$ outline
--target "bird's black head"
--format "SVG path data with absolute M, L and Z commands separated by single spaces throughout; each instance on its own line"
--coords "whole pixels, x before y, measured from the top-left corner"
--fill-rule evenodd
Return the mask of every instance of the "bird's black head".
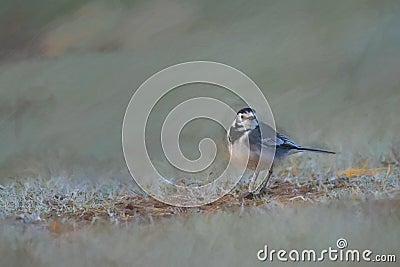
M 254 114 L 256 113 L 255 110 L 249 107 L 244 108 L 240 109 L 237 113 L 237 115 L 242 114 Z
M 254 129 L 258 126 L 258 122 L 256 118 L 255 111 L 254 109 L 247 107 L 238 111 L 236 117 L 235 121 L 233 122 L 232 127 L 238 131 L 243 131 L 243 132 Z

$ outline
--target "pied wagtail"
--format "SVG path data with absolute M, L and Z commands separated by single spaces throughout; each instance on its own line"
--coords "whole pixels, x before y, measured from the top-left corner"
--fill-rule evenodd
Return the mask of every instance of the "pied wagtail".
M 246 160 L 247 168 L 253 172 L 249 182 L 247 195 L 258 195 L 262 194 L 272 173 L 272 167 L 274 162 L 284 159 L 289 155 L 303 151 L 308 151 L 335 154 L 334 152 L 318 149 L 308 148 L 302 147 L 291 140 L 286 136 L 275 131 L 272 127 L 257 120 L 255 110 L 247 107 L 238 111 L 236 117 L 227 133 L 228 145 L 232 160 Z M 257 188 L 254 188 L 255 182 L 260 171 L 269 168 L 269 174 Z M 275 147 L 275 154 L 273 152 Z

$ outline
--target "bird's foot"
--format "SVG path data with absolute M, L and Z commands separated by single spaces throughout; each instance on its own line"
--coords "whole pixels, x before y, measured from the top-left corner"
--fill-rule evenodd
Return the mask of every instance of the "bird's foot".
M 267 188 L 263 188 L 263 189 L 257 192 L 253 192 L 252 195 L 252 199 L 257 200 L 261 200 L 266 197 L 271 193 L 271 190 Z
M 242 193 L 241 192 L 240 199 L 244 200 L 245 199 L 253 199 L 254 195 L 254 193 L 249 191 L 246 191 Z
M 260 200 L 266 196 L 268 195 L 268 194 L 267 190 L 263 190 L 255 194 L 254 193 L 254 197 L 259 200 Z
M 247 191 L 242 193 L 240 196 L 240 199 L 245 200 L 243 199 L 252 200 L 260 200 L 267 195 L 267 194 L 266 190 L 263 191 L 258 193 L 254 192 Z

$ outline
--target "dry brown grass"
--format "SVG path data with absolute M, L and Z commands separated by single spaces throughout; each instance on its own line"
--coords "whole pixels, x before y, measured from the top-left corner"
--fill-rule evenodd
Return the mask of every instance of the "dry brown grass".
M 399 167 L 392 163 L 384 163 L 385 167 L 368 168 L 368 162 L 362 162 L 360 166 L 356 166 L 340 171 L 330 169 L 328 173 L 323 173 L 319 170 L 313 170 L 309 175 L 304 174 L 310 169 L 303 169 L 305 166 L 298 166 L 298 160 L 294 159 L 290 161 L 276 172 L 268 189 L 268 193 L 262 198 L 253 200 L 242 200 L 239 196 L 243 189 L 240 185 L 233 191 L 215 202 L 200 207 L 188 208 L 177 207 L 165 204 L 145 195 L 136 193 L 132 184 L 123 184 L 117 181 L 111 181 L 101 185 L 77 184 L 66 183 L 60 178 L 54 178 L 49 180 L 29 179 L 2 186 L 0 190 L 1 197 L 0 202 L 2 217 L 20 220 L 24 222 L 37 224 L 46 229 L 55 236 L 80 229 L 84 225 L 107 221 L 118 224 L 126 222 L 149 223 L 163 218 L 184 217 L 193 214 L 201 213 L 207 215 L 223 211 L 240 211 L 247 207 L 255 207 L 266 209 L 276 206 L 312 205 L 340 200 L 359 202 L 368 199 L 393 199 L 398 197 L 400 185 L 399 176 L 400 171 Z

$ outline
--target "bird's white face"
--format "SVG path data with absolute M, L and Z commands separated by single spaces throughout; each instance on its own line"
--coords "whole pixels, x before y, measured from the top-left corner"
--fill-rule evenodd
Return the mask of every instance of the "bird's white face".
M 234 123 L 237 128 L 240 128 L 237 130 L 244 130 L 246 131 L 251 130 L 256 128 L 259 124 L 256 117 L 255 112 L 255 111 L 248 108 L 240 111 L 239 111 L 237 115 Z

